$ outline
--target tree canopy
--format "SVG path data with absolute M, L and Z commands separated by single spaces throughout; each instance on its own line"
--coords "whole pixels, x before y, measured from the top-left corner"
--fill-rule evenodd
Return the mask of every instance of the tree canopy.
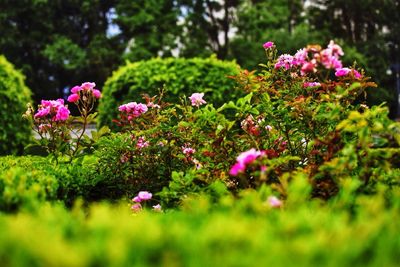
M 290 52 L 309 43 L 325 43 L 333 38 L 343 46 L 351 59 L 356 58 L 358 65 L 365 68 L 370 75 L 376 77 L 381 86 L 388 89 L 393 86 L 393 76 L 388 76 L 386 72 L 399 52 L 400 34 L 400 0 L 355 1 L 327 0 L 143 0 L 132 1 L 124 0 L 69 0 L 65 1 L 35 0 L 24 0 L 18 1 L 0 0 L 0 54 L 3 54 L 25 74 L 28 86 L 33 90 L 35 99 L 61 97 L 64 89 L 87 80 L 96 81 L 100 87 L 116 68 L 126 60 L 135 61 L 157 57 L 177 56 L 182 57 L 207 57 L 214 53 L 219 59 L 235 59 L 243 67 L 253 69 L 264 60 L 262 42 L 273 40 L 281 52 Z M 387 92 L 386 100 L 390 98 Z

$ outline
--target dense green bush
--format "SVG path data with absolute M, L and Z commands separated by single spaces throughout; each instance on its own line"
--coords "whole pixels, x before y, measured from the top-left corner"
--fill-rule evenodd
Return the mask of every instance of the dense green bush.
M 186 199 L 181 211 L 168 211 L 164 213 L 144 212 L 132 215 L 127 204 L 113 205 L 104 203 L 93 205 L 86 209 L 78 205 L 69 211 L 58 205 L 44 205 L 34 214 L 22 212 L 14 216 L 0 214 L 0 265 L 5 266 L 213 266 L 385 266 L 398 266 L 400 242 L 398 237 L 400 233 L 397 223 L 399 219 L 399 191 L 392 193 L 389 203 L 381 194 L 359 198 L 354 205 L 352 214 L 335 202 L 322 204 L 317 201 L 306 201 L 296 202 L 291 199 L 283 209 L 272 209 L 265 205 L 265 196 L 253 191 L 244 191 L 239 201 L 229 197 L 225 198 L 216 207 L 210 203 L 207 196 Z M 300 188 L 293 190 L 294 195 L 304 195 Z M 340 202 L 345 203 L 351 199 L 345 196 Z
M 26 104 L 30 101 L 31 93 L 29 89 L 25 86 L 23 75 L 14 68 L 12 64 L 8 62 L 4 56 L 0 56 L 0 155 L 15 154 L 21 154 L 25 145 L 27 144 L 31 136 L 31 130 L 28 124 L 23 121 L 22 115 L 26 109 Z
M 42 170 L 47 162 L 43 159 L 31 157 L 24 158 L 26 157 L 15 158 L 10 156 L 0 158 L 0 210 L 11 212 L 15 211 L 22 207 L 27 208 L 31 208 L 35 205 L 46 200 L 56 199 L 57 196 L 58 182 L 55 176 L 51 175 L 47 172 Z
M 57 164 L 49 157 L 27 156 L 18 157 L 10 156 L 0 157 L 0 194 L 0 199 L 4 204 L 0 209 L 7 210 L 15 210 L 25 205 L 25 202 L 35 202 L 45 200 L 59 200 L 64 202 L 67 206 L 71 206 L 77 198 L 81 198 L 87 201 L 91 201 L 104 199 L 110 195 L 104 193 L 112 187 L 104 189 L 104 187 L 96 174 L 97 159 L 93 157 L 87 156 L 71 163 L 63 163 Z M 13 196 L 12 201 L 6 196 L 5 185 L 8 191 L 13 192 Z M 35 197 L 32 190 L 35 190 L 39 197 Z M 23 202 L 26 196 L 28 201 Z
M 190 59 L 178 58 L 171 58 L 163 59 L 159 58 L 127 64 L 116 71 L 107 81 L 103 89 L 103 97 L 100 102 L 99 107 L 99 124 L 112 126 L 111 120 L 118 117 L 118 106 L 124 103 L 142 100 L 142 94 L 147 94 L 151 96 L 159 94 L 159 89 L 164 87 L 167 91 L 164 100 L 167 101 L 178 102 L 180 96 L 184 95 L 189 96 L 193 93 L 198 92 L 204 92 L 208 101 L 216 105 L 222 104 L 239 93 L 234 90 L 235 82 L 227 77 L 237 74 L 239 70 L 239 66 L 233 62 L 220 61 L 214 57 L 205 59 L 197 58 Z

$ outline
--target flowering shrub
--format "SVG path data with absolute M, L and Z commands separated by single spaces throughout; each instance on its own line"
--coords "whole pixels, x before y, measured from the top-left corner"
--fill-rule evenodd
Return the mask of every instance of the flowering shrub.
M 41 146 L 46 148 L 47 152 L 54 156 L 56 160 L 63 155 L 69 157 L 70 162 L 76 155 L 82 155 L 85 149 L 90 150 L 96 140 L 101 136 L 108 132 L 107 128 L 100 129 L 99 132 L 92 132 L 92 139 L 85 135 L 87 125 L 93 121 L 98 113 L 91 113 L 97 100 L 101 97 L 101 92 L 94 88 L 96 83 L 86 82 L 80 86 L 76 86 L 71 89 L 71 94 L 68 98 L 68 102 L 75 104 L 80 112 L 80 117 L 76 117 L 70 116 L 70 112 L 67 105 L 65 105 L 63 99 L 53 100 L 42 100 L 36 112 L 34 110 L 32 106 L 28 106 L 28 109 L 24 115 L 31 123 L 34 129 L 41 138 L 36 145 Z M 80 122 L 80 125 L 75 124 Z
M 165 201 L 176 201 L 188 194 L 211 189 L 216 182 L 221 182 L 234 193 L 245 188 L 256 188 L 268 183 L 283 199 L 288 196 L 287 185 L 292 179 L 307 179 L 312 187 L 311 196 L 327 199 L 337 194 L 345 178 L 364 181 L 358 192 L 371 190 L 379 183 L 387 184 L 393 180 L 392 170 L 397 165 L 393 157 L 399 153 L 398 145 L 399 125 L 389 120 L 384 107 L 369 108 L 362 101 L 366 88 L 375 86 L 363 72 L 355 67 L 343 67 L 340 58 L 344 53 L 338 45 L 331 41 L 326 49 L 314 45 L 301 49 L 293 56 L 285 54 L 278 57 L 274 43 L 263 44 L 268 60 L 263 66 L 264 70 L 258 73 L 245 70 L 233 78 L 247 95 L 234 101 L 230 101 L 217 109 L 207 102 L 202 93 L 195 93 L 175 105 L 162 102 L 163 92 L 152 98 L 145 96 L 144 103 L 130 103 L 120 106 L 120 119 L 115 121 L 125 133 L 117 134 L 101 146 L 99 155 L 100 173 L 106 176 L 121 175 L 119 179 L 125 181 L 132 191 L 148 189 L 159 193 Z M 112 140 L 116 135 L 121 142 L 115 147 Z M 356 123 L 357 127 L 349 126 Z

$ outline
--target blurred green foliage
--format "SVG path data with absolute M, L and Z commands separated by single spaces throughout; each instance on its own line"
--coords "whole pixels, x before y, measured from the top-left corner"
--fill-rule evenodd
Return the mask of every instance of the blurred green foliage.
M 294 266 L 397 266 L 399 259 L 399 228 L 396 223 L 399 219 L 400 192 L 396 189 L 389 198 L 380 194 L 359 198 L 352 206 L 352 212 L 334 202 L 323 204 L 316 201 L 302 201 L 292 202 L 281 209 L 271 209 L 265 203 L 265 192 L 245 191 L 239 200 L 234 200 L 230 197 L 222 198 L 218 206 L 212 205 L 207 196 L 187 197 L 180 211 L 167 211 L 162 214 L 153 212 L 131 213 L 127 204 L 110 205 L 106 203 L 94 204 L 85 209 L 78 203 L 69 211 L 58 205 L 43 205 L 33 213 L 23 212 L 13 216 L 0 214 L 1 239 L 0 262 L 2 266 L 181 266 Z M 350 197 L 343 197 L 341 201 L 351 201 Z M 297 187 L 293 192 L 301 193 Z
M 31 129 L 23 120 L 22 115 L 27 109 L 27 105 L 31 100 L 31 92 L 29 88 L 27 88 L 24 82 L 24 77 L 20 72 L 16 70 L 12 64 L 8 62 L 4 56 L 0 56 L 0 155 L 15 154 L 21 154 L 25 145 L 27 145 L 31 137 Z

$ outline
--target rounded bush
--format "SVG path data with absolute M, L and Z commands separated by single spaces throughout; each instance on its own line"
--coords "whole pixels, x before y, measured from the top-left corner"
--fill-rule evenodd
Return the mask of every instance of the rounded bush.
M 26 105 L 31 99 L 31 92 L 28 87 L 25 86 L 24 81 L 24 76 L 14 68 L 12 64 L 8 62 L 4 56 L 0 56 L 0 155 L 15 154 L 21 154 L 25 145 L 28 143 L 31 136 L 31 130 L 28 123 L 22 119 L 22 115 L 26 109 Z
M 124 103 L 133 101 L 144 102 L 142 98 L 142 94 L 147 94 L 150 96 L 158 95 L 159 89 L 164 87 L 166 90 L 163 100 L 169 102 L 177 102 L 181 96 L 189 97 L 192 93 L 199 92 L 205 93 L 204 99 L 209 103 L 216 105 L 220 105 L 240 94 L 235 88 L 235 82 L 227 76 L 239 74 L 239 67 L 235 62 L 227 61 L 221 61 L 214 57 L 209 58 L 194 58 L 190 59 L 178 58 L 169 58 L 163 59 L 159 58 L 131 63 L 129 62 L 124 66 L 121 67 L 107 80 L 103 89 L 103 97 L 100 102 L 99 107 L 99 124 L 104 125 L 113 126 L 112 119 L 118 118 L 118 106 Z

